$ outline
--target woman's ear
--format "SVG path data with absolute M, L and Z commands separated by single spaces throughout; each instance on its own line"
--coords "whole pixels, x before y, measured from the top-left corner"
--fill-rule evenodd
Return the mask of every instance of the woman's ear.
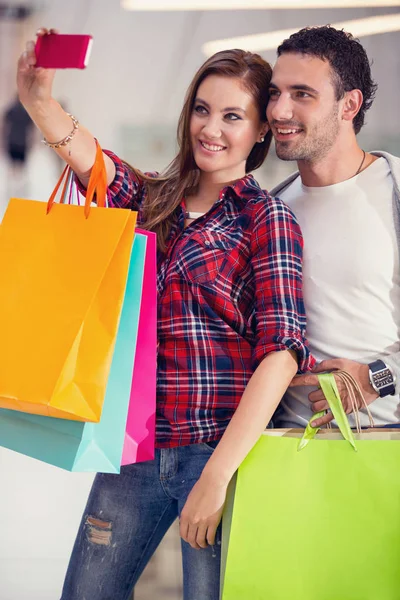
M 265 121 L 262 125 L 261 131 L 260 132 L 259 143 L 265 142 L 264 141 L 265 135 L 267 134 L 270 129 L 269 124 L 266 122 Z

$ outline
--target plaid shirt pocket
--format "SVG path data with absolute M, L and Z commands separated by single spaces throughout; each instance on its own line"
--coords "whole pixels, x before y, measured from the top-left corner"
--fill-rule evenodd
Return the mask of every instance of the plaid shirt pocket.
M 190 237 L 182 253 L 183 271 L 184 277 L 188 280 L 194 283 L 212 285 L 224 270 L 229 253 L 231 253 L 235 246 L 235 241 L 226 236 L 214 231 L 204 230 L 197 232 Z

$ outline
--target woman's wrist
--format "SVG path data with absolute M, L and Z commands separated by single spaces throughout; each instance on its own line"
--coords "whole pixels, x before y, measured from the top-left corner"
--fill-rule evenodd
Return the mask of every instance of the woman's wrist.
M 205 466 L 203 470 L 201 475 L 201 479 L 206 483 L 213 486 L 220 487 L 227 487 L 234 474 L 234 470 L 232 473 L 229 469 L 223 469 L 219 463 L 212 457 L 211 457 Z
M 78 176 L 90 169 L 92 165 L 92 154 L 95 153 L 95 145 L 92 135 L 75 136 L 82 133 L 79 124 L 78 119 L 64 111 L 60 104 L 52 98 L 49 101 L 36 103 L 27 107 L 28 112 L 31 118 L 43 135 L 43 142 L 48 146 L 57 152 L 62 159 L 69 163 L 71 155 L 72 141 L 75 148 L 75 156 L 78 160 L 77 164 L 70 165 L 78 170 Z M 80 143 L 76 144 L 77 137 L 80 137 Z M 81 142 L 86 138 L 90 138 L 88 140 Z
M 46 120 L 50 118 L 54 112 L 64 111 L 61 106 L 52 96 L 47 99 L 37 99 L 28 103 L 25 103 L 21 101 L 25 109 L 31 117 L 33 121 L 37 121 Z
M 58 102 L 52 98 L 48 100 L 44 101 L 43 100 L 32 103 L 25 107 L 32 120 L 46 139 L 53 141 L 64 138 L 72 128 L 71 125 L 71 119 Z

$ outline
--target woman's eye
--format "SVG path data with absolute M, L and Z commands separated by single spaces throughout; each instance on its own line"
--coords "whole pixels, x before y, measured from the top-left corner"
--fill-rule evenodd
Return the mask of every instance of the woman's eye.
M 227 113 L 225 116 L 226 119 L 233 121 L 239 120 L 241 119 L 240 116 L 234 113 Z
M 206 114 L 207 112 L 206 108 L 205 107 L 201 105 L 196 105 L 194 109 L 198 114 Z

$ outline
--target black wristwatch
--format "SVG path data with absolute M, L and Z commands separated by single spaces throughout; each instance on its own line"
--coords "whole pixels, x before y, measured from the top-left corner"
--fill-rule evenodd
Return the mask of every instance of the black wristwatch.
M 369 377 L 370 383 L 374 390 L 382 397 L 395 394 L 395 387 L 396 379 L 391 368 L 379 359 L 369 364 Z

